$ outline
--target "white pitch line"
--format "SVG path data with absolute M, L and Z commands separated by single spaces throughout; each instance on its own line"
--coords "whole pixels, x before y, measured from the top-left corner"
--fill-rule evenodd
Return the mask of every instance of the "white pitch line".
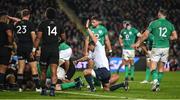
M 73 92 L 61 91 L 57 91 L 57 93 L 61 93 L 72 94 L 76 95 L 89 96 L 101 97 L 108 98 L 114 98 L 119 99 L 117 98 L 122 99 L 127 99 L 127 97 L 123 97 L 115 96 L 103 95 L 95 94 L 87 93 L 89 94 L 85 93 L 81 93 Z

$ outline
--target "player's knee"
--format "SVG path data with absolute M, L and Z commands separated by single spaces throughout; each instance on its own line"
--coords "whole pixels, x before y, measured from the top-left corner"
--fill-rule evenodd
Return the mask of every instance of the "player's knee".
M 119 79 L 119 75 L 117 74 L 113 74 L 112 76 L 114 80 L 118 80 Z
M 91 74 L 90 70 L 88 69 L 87 69 L 83 71 L 83 75 L 86 76 Z
M 87 75 L 87 71 L 85 69 L 83 72 L 84 77 L 85 76 Z

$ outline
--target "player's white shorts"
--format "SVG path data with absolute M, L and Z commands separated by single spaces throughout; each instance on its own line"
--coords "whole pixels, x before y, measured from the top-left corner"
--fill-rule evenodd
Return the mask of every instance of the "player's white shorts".
M 156 62 L 161 61 L 165 63 L 167 62 L 169 54 L 169 48 L 152 48 L 151 55 L 151 60 Z
M 133 59 L 135 56 L 135 50 L 129 50 L 123 49 L 122 56 L 122 58 L 126 60 Z
M 73 49 L 69 48 L 65 50 L 60 50 L 59 53 L 60 59 L 67 60 L 69 60 L 72 54 L 72 50 Z
M 57 75 L 58 79 L 63 80 L 64 80 L 66 76 L 66 72 L 65 71 L 62 67 L 58 67 L 57 70 Z

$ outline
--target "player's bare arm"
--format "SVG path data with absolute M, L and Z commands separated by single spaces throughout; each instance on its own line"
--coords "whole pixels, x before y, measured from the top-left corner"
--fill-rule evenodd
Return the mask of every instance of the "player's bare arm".
M 10 45 L 13 45 L 13 34 L 12 29 L 11 31 L 10 29 L 6 31 L 8 37 L 8 41 Z
M 89 57 L 88 56 L 85 56 L 81 58 L 72 62 L 75 64 L 78 64 L 76 63 L 84 61 L 89 60 Z
M 138 41 L 134 44 L 131 46 L 136 49 L 137 49 L 143 41 L 147 39 L 150 32 L 148 31 L 150 30 L 146 30 L 142 35 Z
M 89 40 L 89 36 L 86 36 L 85 39 L 84 47 L 83 54 L 85 56 L 89 55 L 88 54 L 88 48 Z
M 178 36 L 177 37 L 177 32 L 175 31 L 173 31 L 170 37 L 170 40 L 176 40 Z
M 97 38 L 94 34 L 89 27 L 89 23 L 91 21 L 88 19 L 86 23 L 86 27 L 89 34 L 94 43 L 97 43 L 98 39 Z
M 34 43 L 36 38 L 36 34 L 35 31 L 32 31 L 31 33 L 31 37 L 34 45 Z
M 22 20 L 20 19 L 15 17 L 9 16 L 8 17 L 9 19 L 15 22 L 18 22 Z
M 89 36 L 86 36 L 85 39 L 84 47 L 83 54 L 85 56 L 89 55 L 88 54 L 88 48 L 89 40 Z M 87 29 L 89 26 L 89 20 L 87 20 L 85 28 Z
M 34 46 L 32 50 L 31 57 L 32 58 L 34 59 L 36 49 L 39 47 L 39 44 L 41 40 L 42 36 L 42 32 L 37 32 L 37 35 L 34 42 Z
M 119 43 L 122 48 L 124 46 L 123 41 L 121 37 L 119 37 Z
M 105 43 L 110 53 L 111 51 L 112 53 L 112 49 L 111 44 L 109 38 L 109 36 L 107 34 L 105 37 Z

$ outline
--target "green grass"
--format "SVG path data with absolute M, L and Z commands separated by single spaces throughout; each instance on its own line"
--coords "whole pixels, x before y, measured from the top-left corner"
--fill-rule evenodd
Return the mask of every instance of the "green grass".
M 113 92 L 105 92 L 98 87 L 97 86 L 97 90 L 95 93 L 91 93 L 87 91 L 86 87 L 82 88 L 82 90 L 71 89 L 63 91 L 58 92 L 55 97 L 45 96 L 40 96 L 39 93 L 38 93 L 31 91 L 27 91 L 20 93 L 16 91 L 10 91 L 0 92 L 0 99 L 112 99 L 127 99 L 125 98 L 132 99 L 180 99 L 180 82 L 179 75 L 180 77 L 180 72 L 166 72 L 161 83 L 161 90 L 158 92 L 153 92 L 150 90 L 151 86 L 150 84 L 140 84 L 139 82 L 143 80 L 145 76 L 145 72 L 136 72 L 135 75 L 135 81 L 131 82 L 130 83 L 130 87 L 129 91 L 124 91 L 123 89 L 119 89 Z M 124 77 L 124 73 L 120 73 L 120 77 L 119 82 L 121 82 L 122 81 Z M 77 72 L 75 76 L 75 77 L 83 74 L 81 73 L 83 72 Z

